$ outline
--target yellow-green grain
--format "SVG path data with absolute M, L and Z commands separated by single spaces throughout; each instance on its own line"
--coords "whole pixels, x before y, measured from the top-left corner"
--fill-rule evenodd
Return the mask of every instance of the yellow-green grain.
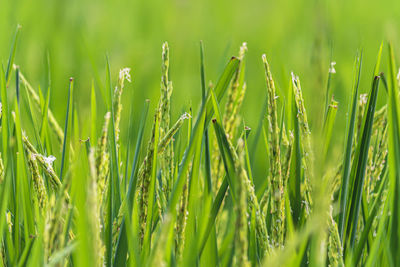
M 32 144 L 30 143 L 25 134 L 24 133 L 22 139 L 25 147 L 27 151 L 29 151 L 34 157 L 39 164 L 50 179 L 50 183 L 52 187 L 55 192 L 58 192 L 61 187 L 61 182 L 57 175 L 56 174 L 50 162 L 49 163 L 49 158 L 39 154 Z
M 107 177 L 109 173 L 109 154 L 107 148 L 107 141 L 109 125 L 111 114 L 110 112 L 107 112 L 104 117 L 104 122 L 101 135 L 98 142 L 95 154 L 97 185 L 98 190 L 97 191 L 98 202 L 102 204 L 106 190 Z
M 171 97 L 173 89 L 172 83 L 169 79 L 169 47 L 166 41 L 162 46 L 162 71 L 160 92 L 161 94 L 159 108 L 161 109 L 160 128 L 160 135 L 161 139 L 172 138 L 173 134 L 168 136 L 170 126 L 171 116 Z M 172 188 L 172 179 L 175 165 L 174 162 L 173 141 L 166 145 L 164 153 L 160 156 L 161 176 L 162 185 L 161 190 L 164 194 L 164 198 L 167 199 Z
M 47 194 L 43 179 L 40 173 L 35 154 L 32 154 L 30 151 L 26 150 L 27 154 L 28 164 L 31 174 L 35 192 L 39 206 L 42 210 L 46 208 L 47 202 Z
M 311 143 L 311 132 L 309 127 L 308 122 L 304 100 L 302 95 L 302 91 L 300 81 L 298 76 L 295 76 L 292 72 L 292 82 L 295 100 L 296 105 L 297 109 L 297 117 L 299 124 L 301 138 L 302 142 L 303 154 L 304 161 L 302 164 L 304 171 L 304 177 L 305 175 L 304 184 L 304 189 L 305 201 L 304 203 L 306 211 L 307 215 L 312 204 L 312 199 L 311 195 L 312 189 L 311 183 L 314 172 L 313 169 L 314 161 L 314 157 L 312 148 Z
M 117 143 L 119 139 L 120 129 L 120 122 L 121 118 L 122 104 L 121 97 L 123 92 L 125 81 L 131 82 L 130 69 L 131 68 L 124 68 L 120 70 L 119 75 L 118 84 L 115 88 L 113 97 L 114 117 L 115 136 Z
M 140 236 L 140 240 L 142 243 L 146 226 L 146 221 L 148 212 L 147 207 L 148 209 L 148 198 L 149 188 L 151 177 L 151 172 L 153 163 L 154 143 L 158 141 L 155 138 L 155 133 L 156 129 L 155 128 L 157 124 L 156 122 L 160 120 L 161 114 L 158 107 L 154 116 L 154 122 L 150 139 L 148 144 L 147 153 L 145 158 L 143 162 L 143 166 L 139 172 L 139 205 L 140 209 L 139 214 Z
M 267 88 L 268 102 L 267 108 L 268 112 L 267 118 L 268 120 L 268 130 L 269 152 L 270 165 L 271 205 L 271 216 L 272 214 L 271 225 L 272 232 L 271 235 L 271 241 L 275 247 L 279 247 L 283 245 L 284 233 L 285 210 L 284 199 L 283 181 L 281 165 L 281 151 L 279 143 L 279 131 L 277 115 L 277 105 L 276 100 L 277 98 L 275 86 L 267 59 L 264 54 L 262 57 L 264 64 Z

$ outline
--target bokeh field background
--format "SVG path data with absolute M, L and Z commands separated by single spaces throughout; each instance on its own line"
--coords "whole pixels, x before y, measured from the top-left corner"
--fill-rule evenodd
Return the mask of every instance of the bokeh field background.
M 342 141 L 345 134 L 346 111 L 350 96 L 354 58 L 358 50 L 364 50 L 363 75 L 371 75 L 380 43 L 387 40 L 392 40 L 396 55 L 400 50 L 399 36 L 400 16 L 400 1 L 341 0 L 327 1 L 282 0 L 278 1 L 232 0 L 172 1 L 150 0 L 145 1 L 105 0 L 92 1 L 84 0 L 55 1 L 49 0 L 14 0 L 10 1 L 0 0 L 0 60 L 6 65 L 12 39 L 17 25 L 22 25 L 15 62 L 20 66 L 23 73 L 35 87 L 40 86 L 45 93 L 48 86 L 48 60 L 50 67 L 52 92 L 50 106 L 59 122 L 64 120 L 69 77 L 75 77 L 75 96 L 80 114 L 88 114 L 79 117 L 81 125 L 85 125 L 85 120 L 90 114 L 90 89 L 93 81 L 97 89 L 105 80 L 105 55 L 109 56 L 113 75 L 116 79 L 119 69 L 125 67 L 132 68 L 133 83 L 127 85 L 123 99 L 124 110 L 121 127 L 128 124 L 130 106 L 134 105 L 134 120 L 138 120 L 145 99 L 152 99 L 150 111 L 155 109 L 160 92 L 161 58 L 161 46 L 163 41 L 168 41 L 171 49 L 170 75 L 174 88 L 172 107 L 173 121 L 185 110 L 192 106 L 196 111 L 201 100 L 199 65 L 199 40 L 203 40 L 205 45 L 206 79 L 215 82 L 229 58 L 237 53 L 241 42 L 247 42 L 248 48 L 246 81 L 248 87 L 242 110 L 247 126 L 257 128 L 266 94 L 264 72 L 261 59 L 262 53 L 267 53 L 280 95 L 284 98 L 290 79 L 289 73 L 293 71 L 300 76 L 312 128 L 322 113 L 330 61 L 336 61 L 336 73 L 333 77 L 331 87 L 339 106 L 333 137 L 336 150 L 343 150 Z M 266 159 L 259 149 L 258 157 L 254 157 L 255 173 L 263 173 Z M 370 79 L 362 79 L 361 92 L 369 91 Z M 105 108 L 98 94 L 99 109 Z M 386 56 L 381 66 L 386 66 Z M 121 129 L 122 136 L 128 132 Z M 255 135 L 250 135 L 250 143 Z M 381 97 L 381 103 L 386 100 Z

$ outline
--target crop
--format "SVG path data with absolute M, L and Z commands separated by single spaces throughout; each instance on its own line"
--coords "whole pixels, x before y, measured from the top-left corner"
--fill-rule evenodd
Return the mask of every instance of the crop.
M 400 126 L 399 79 L 392 46 L 388 44 L 386 69 L 381 62 L 383 48 L 381 44 L 373 74 L 362 74 L 362 51 L 355 57 L 353 81 L 346 121 L 345 141 L 339 161 L 331 160 L 330 149 L 340 146 L 332 136 L 338 108 L 342 108 L 330 91 L 330 81 L 335 73 L 334 62 L 329 69 L 325 103 L 321 103 L 320 123 L 309 124 L 300 78 L 292 72 L 287 88 L 278 88 L 266 55 L 260 57 L 260 67 L 265 69 L 266 108 L 255 132 L 246 124 L 241 109 L 247 89 L 246 78 L 246 42 L 240 47 L 238 56 L 229 59 L 217 82 L 206 84 L 203 43 L 200 44 L 200 73 L 201 103 L 199 107 L 185 109 L 175 121 L 172 115 L 172 94 L 176 93 L 169 75 L 170 60 L 168 43 L 162 45 L 160 95 L 155 110 L 150 110 L 149 101 L 145 101 L 140 121 L 123 125 L 122 116 L 131 116 L 139 108 L 123 106 L 122 101 L 127 85 L 134 81 L 128 68 L 121 69 L 115 79 L 107 57 L 105 87 L 91 87 L 90 115 L 82 114 L 74 99 L 80 96 L 72 77 L 68 84 L 68 98 L 59 104 L 65 106 L 64 122 L 58 122 L 51 109 L 50 100 L 51 89 L 34 88 L 14 61 L 20 28 L 17 28 L 7 65 L 1 69 L 0 242 L 1 265 L 8 266 L 294 266 L 396 266 L 400 260 Z M 254 157 L 248 142 L 252 135 L 264 137 L 252 143 L 262 146 L 266 169 L 262 177 L 254 177 L 252 170 Z M 359 85 L 362 78 L 372 81 L 368 95 L 360 94 Z M 378 98 L 384 99 L 383 104 L 378 106 Z M 146 131 L 146 124 L 150 124 L 150 132 Z

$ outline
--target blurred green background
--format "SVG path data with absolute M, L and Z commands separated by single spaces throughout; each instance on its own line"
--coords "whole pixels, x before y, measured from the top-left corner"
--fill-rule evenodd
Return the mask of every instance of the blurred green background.
M 21 23 L 22 29 L 17 51 L 16 62 L 30 82 L 36 87 L 46 88 L 46 59 L 49 54 L 52 92 L 51 106 L 60 122 L 64 120 L 69 76 L 76 79 L 75 99 L 78 103 L 82 125 L 90 113 L 90 88 L 97 74 L 103 83 L 105 79 L 105 55 L 109 54 L 113 77 L 117 77 L 119 68 L 128 67 L 132 69 L 133 83 L 127 86 L 124 96 L 124 106 L 123 125 L 128 119 L 130 104 L 134 105 L 135 117 L 138 117 L 145 98 L 151 99 L 154 108 L 159 95 L 161 67 L 161 46 L 163 41 L 168 41 L 171 49 L 170 74 L 174 87 L 172 112 L 174 119 L 191 105 L 196 108 L 200 101 L 199 40 L 204 40 L 206 61 L 206 79 L 216 81 L 224 65 L 232 55 L 236 55 L 241 43 L 246 41 L 248 45 L 247 68 L 246 78 L 248 87 L 242 111 L 246 123 L 252 128 L 256 128 L 265 97 L 264 73 L 261 58 L 262 53 L 266 53 L 282 97 L 288 85 L 291 70 L 300 76 L 311 123 L 320 117 L 323 104 L 330 60 L 336 61 L 336 72 L 332 81 L 332 90 L 339 105 L 339 109 L 334 137 L 340 139 L 344 136 L 345 114 L 351 89 L 354 57 L 360 48 L 364 50 L 363 80 L 360 91 L 368 91 L 378 48 L 382 41 L 391 40 L 397 52 L 399 47 L 400 1 L 342 0 L 319 1 L 293 0 L 268 1 L 250 0 L 204 0 L 200 1 L 178 0 L 173 1 L 159 0 L 136 1 L 122 0 L 58 0 L 1 0 L 0 5 L 0 59 L 6 64 L 16 25 Z

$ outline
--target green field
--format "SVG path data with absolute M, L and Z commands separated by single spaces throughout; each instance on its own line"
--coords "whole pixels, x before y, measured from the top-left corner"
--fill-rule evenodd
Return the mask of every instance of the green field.
M 0 80 L 1 120 L 0 127 L 0 266 L 367 266 L 400 266 L 400 73 L 398 65 L 400 54 L 400 2 L 392 1 L 247 1 L 136 1 L 93 1 L 7 0 L 0 3 Z

